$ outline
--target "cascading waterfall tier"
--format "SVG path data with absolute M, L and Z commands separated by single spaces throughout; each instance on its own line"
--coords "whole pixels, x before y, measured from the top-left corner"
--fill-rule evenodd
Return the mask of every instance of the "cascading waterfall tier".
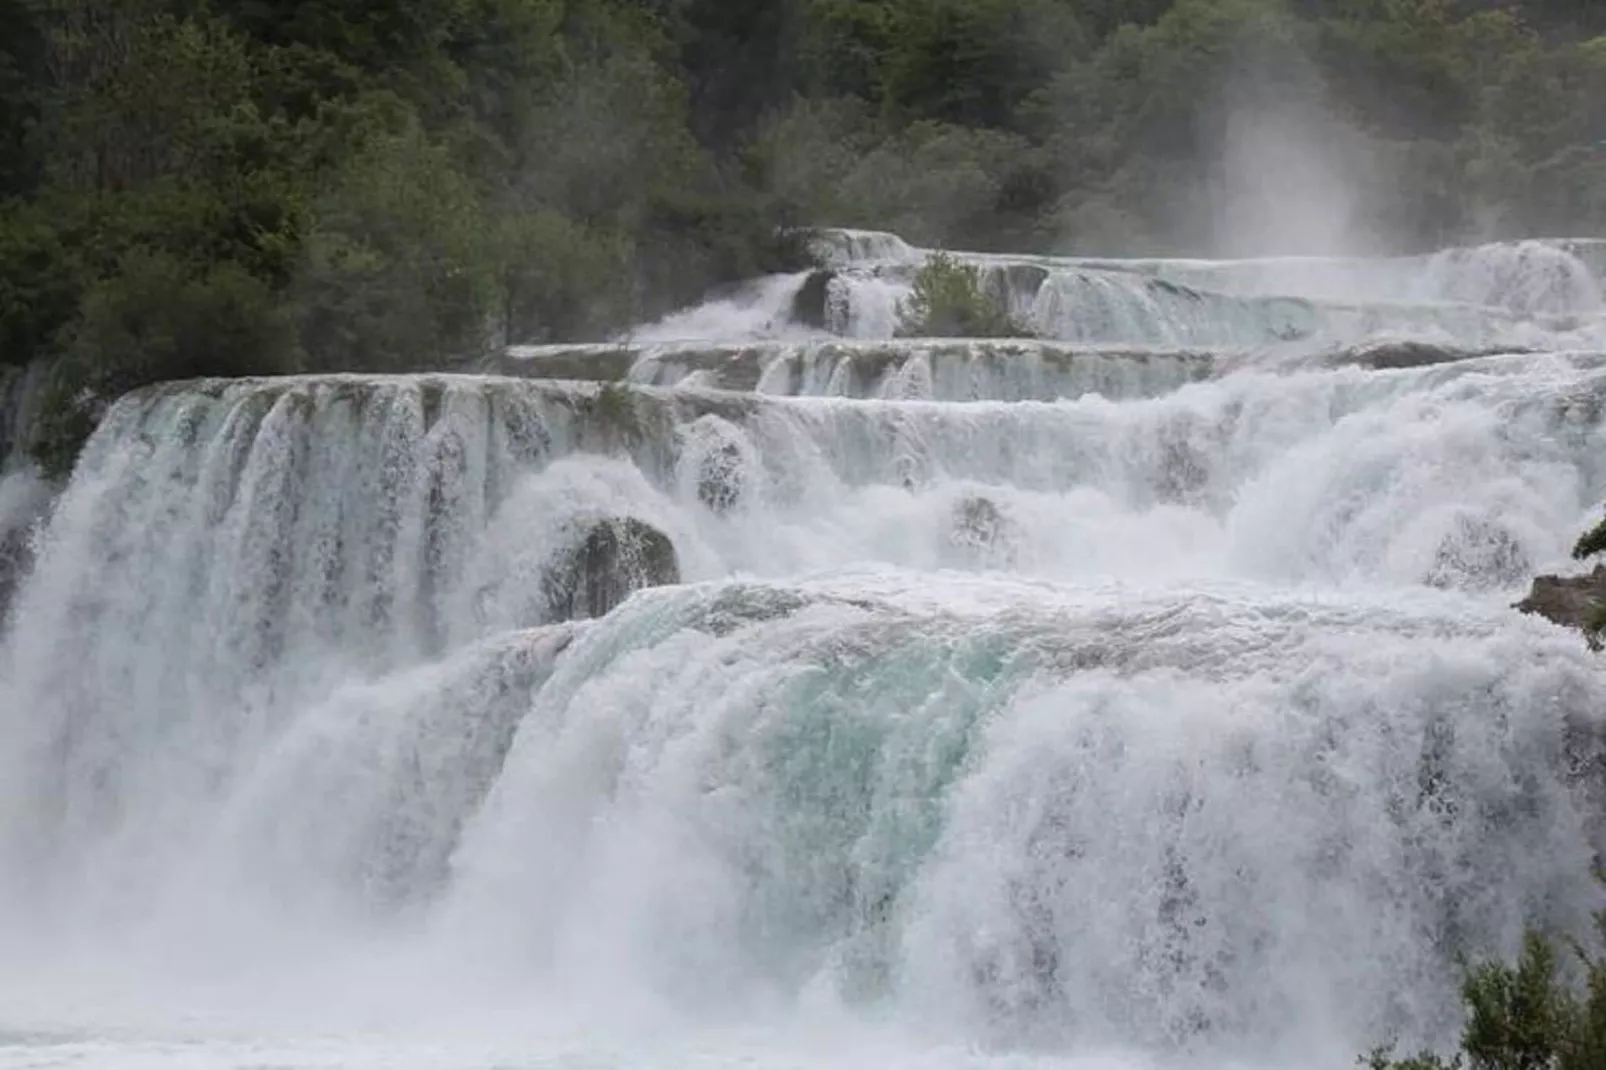
M 1589 243 L 1542 242 L 1372 263 L 1111 261 L 966 255 L 994 291 L 1068 341 L 840 338 L 881 318 L 924 254 L 887 235 L 828 233 L 829 270 L 767 279 L 609 345 L 514 348 L 479 375 L 331 376 L 162 384 L 113 405 L 43 527 L 0 646 L 0 1021 L 121 1049 L 127 1020 L 215 1052 L 198 1006 L 220 1001 L 248 1035 L 273 1014 L 335 1030 L 428 1031 L 505 1004 L 512 1019 L 596 1021 L 597 1036 L 669 1019 L 703 1045 L 724 1026 L 876 1037 L 886 1058 L 988 1063 L 1046 1052 L 1103 1067 L 1342 1067 L 1377 1042 L 1441 1043 L 1458 1030 L 1457 955 L 1512 953 L 1528 924 L 1581 933 L 1604 896 L 1591 870 L 1606 841 L 1606 672 L 1575 635 L 1509 609 L 1534 573 L 1559 567 L 1606 491 L 1606 354 L 1586 343 L 1597 300 Z M 624 1060 L 589 1035 L 552 1058 Z
M 662 387 L 701 387 L 773 395 L 933 401 L 1053 401 L 1095 394 L 1114 399 L 1154 397 L 1212 375 L 1214 354 L 1205 350 L 1108 349 L 1022 340 L 929 340 L 833 341 L 731 345 L 687 343 L 640 346 L 607 345 L 514 347 L 490 366 L 501 374 L 540 379 L 629 382 Z
M 1586 860 L 1602 829 L 1592 773 L 1603 679 L 1577 643 L 1460 602 L 1290 598 L 1234 586 L 1180 595 L 1108 588 L 1067 591 L 1000 579 L 877 575 L 782 586 L 723 584 L 651 594 L 581 639 L 535 702 L 462 856 L 460 897 L 448 913 L 478 953 L 534 960 L 563 975 L 628 977 L 694 1002 L 720 1003 L 762 987 L 827 988 L 851 1000 L 887 1000 L 931 1028 L 996 1039 L 1133 1041 L 1165 1048 L 1223 1036 L 1275 1046 L 1304 1015 L 1338 1016 L 1349 1032 L 1433 1037 L 1451 1019 L 1455 946 L 1514 947 L 1524 917 L 1577 925 L 1594 896 Z
M 1431 256 L 1386 259 L 1305 257 L 1233 261 L 1103 259 L 957 252 L 954 258 L 977 269 L 983 284 L 1024 326 L 1046 339 L 1111 346 L 1334 346 L 1402 336 L 1466 346 L 1554 344 L 1557 337 L 1601 339 L 1602 274 L 1590 265 L 1602 259 L 1590 242 L 1526 241 L 1447 250 Z M 836 334 L 863 339 L 887 338 L 899 329 L 898 305 L 908 297 L 915 272 L 931 254 L 887 233 L 827 230 L 816 239 L 817 250 L 831 273 L 824 307 L 809 319 Z M 700 336 L 677 334 L 676 341 Z

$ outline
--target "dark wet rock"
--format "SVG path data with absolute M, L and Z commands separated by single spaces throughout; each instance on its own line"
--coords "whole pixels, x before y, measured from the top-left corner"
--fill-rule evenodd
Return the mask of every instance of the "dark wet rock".
M 1017 302 L 1028 304 L 1049 278 L 1049 271 L 1040 265 L 1032 264 L 1007 264 L 987 271 L 986 284 L 990 295 L 1007 309 L 1017 308 Z
M 577 345 L 570 346 L 545 346 L 511 347 L 482 361 L 477 370 L 485 373 L 520 378 L 604 382 L 622 381 L 628 378 L 634 363 L 641 357 L 638 348 L 624 345 Z
M 1208 445 L 1201 445 L 1216 437 L 1214 430 L 1197 416 L 1185 415 L 1162 426 L 1159 437 L 1159 457 L 1152 481 L 1154 491 L 1160 501 L 1169 503 L 1192 502 L 1208 488 L 1211 476 Z
M 790 318 L 794 323 L 814 329 L 828 330 L 832 319 L 829 299 L 831 284 L 837 273 L 833 271 L 815 271 L 810 274 L 793 299 Z
M 24 470 L 14 470 L 0 486 L 0 626 L 4 623 L 16 594 L 34 565 L 34 537 L 42 526 L 58 489 L 55 485 L 32 477 Z
M 984 548 L 993 546 L 1003 531 L 1004 519 L 997 505 L 989 499 L 978 495 L 962 498 L 955 507 L 952 536 L 955 543 L 969 547 Z
M 1203 454 L 1187 439 L 1175 438 L 1164 442 L 1162 447 L 1164 455 L 1156 485 L 1156 489 L 1162 501 L 1173 502 L 1186 501 L 1203 490 L 1209 482 L 1209 470 Z
M 697 476 L 697 493 L 700 500 L 714 513 L 725 514 L 740 505 L 746 490 L 747 475 L 740 448 L 733 442 L 724 442 L 708 452 L 699 462 Z
M 24 454 L 35 446 L 41 420 L 44 396 L 49 385 L 49 365 L 43 361 L 36 361 L 24 367 L 12 366 L 0 367 L 0 471 L 21 462 Z
M 969 565 L 984 567 L 1007 567 L 1015 563 L 1018 543 L 1015 526 L 1001 508 L 989 498 L 981 495 L 970 495 L 959 500 L 953 509 L 949 541 Z
M 1204 302 L 1204 295 L 1199 291 L 1165 278 L 1156 277 L 1145 281 L 1150 289 L 1177 298 L 1196 302 Z
M 750 625 L 791 617 L 809 604 L 802 595 L 790 590 L 764 587 L 737 587 L 723 590 L 708 608 L 699 629 L 722 638 Z
M 1532 572 L 1532 564 L 1520 542 L 1504 527 L 1480 517 L 1460 516 L 1455 529 L 1442 540 L 1426 582 L 1431 586 L 1447 589 L 1486 589 L 1513 586 Z
M 1535 578 L 1529 595 L 1514 607 L 1525 613 L 1535 614 L 1565 627 L 1576 628 L 1584 633 L 1592 648 L 1601 649 L 1601 633 L 1606 624 L 1606 565 L 1597 565 L 1590 573 L 1568 577 L 1549 575 Z
M 0 532 L 0 624 L 4 623 L 14 596 L 23 579 L 32 566 L 32 552 L 31 529 L 27 527 L 19 527 Z
M 544 587 L 553 621 L 599 618 L 607 615 L 637 590 L 679 583 L 680 569 L 673 543 L 667 535 L 637 518 L 609 518 L 593 524 L 573 546 L 559 553 L 547 572 Z
M 1371 344 L 1340 353 L 1332 361 L 1337 364 L 1350 363 L 1379 370 L 1419 368 L 1522 351 L 1511 347 L 1481 347 L 1473 348 L 1416 341 L 1398 340 Z

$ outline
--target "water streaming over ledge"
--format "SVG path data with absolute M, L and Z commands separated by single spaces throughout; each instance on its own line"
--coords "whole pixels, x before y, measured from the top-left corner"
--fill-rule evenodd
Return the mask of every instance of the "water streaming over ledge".
M 1556 568 L 1606 493 L 1606 352 L 1589 344 L 1600 296 L 1586 245 L 1554 242 L 1456 252 L 1413 262 L 1101 262 L 973 257 L 1039 311 L 1057 302 L 1067 341 L 844 338 L 790 322 L 806 277 L 770 281 L 609 346 L 513 350 L 484 375 L 337 376 L 160 385 L 114 406 L 40 533 L 0 654 L 0 1023 L 0 1066 L 50 1053 L 118 1066 L 185 1055 L 200 1065 L 807 1065 L 1344 1066 L 1377 1041 L 1432 1042 L 1456 1031 L 1455 954 L 1511 951 L 1527 923 L 1577 928 L 1600 901 L 1591 852 L 1606 845 L 1606 676 L 1577 637 L 1507 608 L 1535 571 Z M 921 255 L 889 236 L 840 233 L 834 285 L 897 288 Z M 37 507 L 38 486 L 19 468 L 0 487 Z M 1383 277 L 1408 307 L 1358 289 Z

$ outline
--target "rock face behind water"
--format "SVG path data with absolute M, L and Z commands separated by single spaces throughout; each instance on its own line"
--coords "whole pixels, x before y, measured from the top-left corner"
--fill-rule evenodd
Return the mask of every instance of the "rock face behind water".
M 24 527 L 10 530 L 0 530 L 0 625 L 4 622 L 13 596 L 32 563 L 32 556 L 29 530 Z
M 723 515 L 738 507 L 744 495 L 747 477 L 740 449 L 734 442 L 725 442 L 708 453 L 698 466 L 697 491 L 698 497 L 710 510 Z
M 606 519 L 593 525 L 569 550 L 559 554 L 546 575 L 546 593 L 553 620 L 578 620 L 604 617 L 637 590 L 680 582 L 679 562 L 672 542 L 666 534 L 636 518 Z
M 820 330 L 830 329 L 829 291 L 831 283 L 837 273 L 833 271 L 819 270 L 811 273 L 793 299 L 790 317 L 795 324 Z
M 1523 612 L 1539 615 L 1555 623 L 1581 630 L 1593 648 L 1600 649 L 1602 624 L 1606 624 L 1606 565 L 1597 565 L 1590 573 L 1567 577 L 1549 575 L 1536 577 L 1529 595 L 1515 607 Z

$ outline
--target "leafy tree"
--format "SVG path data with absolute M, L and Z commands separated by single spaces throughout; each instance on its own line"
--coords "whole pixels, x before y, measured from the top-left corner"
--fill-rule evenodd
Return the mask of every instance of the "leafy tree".
M 41 426 L 33 431 L 35 456 L 50 474 L 64 475 L 104 409 L 123 392 L 151 383 L 204 376 L 276 375 L 294 371 L 300 367 L 288 318 L 263 283 L 233 263 L 194 268 L 169 254 L 134 251 L 125 256 L 115 273 L 87 288 L 77 319 L 69 330 L 65 352 L 50 381 Z
M 568 339 L 603 339 L 614 326 L 631 318 L 635 309 L 632 270 L 633 249 L 627 237 L 618 231 L 596 230 L 550 209 L 514 215 L 496 231 L 497 259 L 501 272 L 502 317 L 501 334 L 511 344 L 529 344 Z
M 0 0 L 0 198 L 25 193 L 38 179 L 38 159 L 34 138 L 44 81 L 43 75 L 44 39 L 33 0 Z
M 21 365 L 52 351 L 59 333 L 76 315 L 82 289 L 79 273 L 60 233 L 43 210 L 33 206 L 15 202 L 0 206 L 0 364 Z
M 890 103 L 917 117 L 975 126 L 1004 129 L 1014 126 L 1021 103 L 1043 88 L 1068 61 L 1086 51 L 1086 37 L 1071 8 L 1059 0 L 927 0 L 902 6 L 903 16 L 896 25 L 898 46 L 886 57 L 882 82 Z
M 417 127 L 377 136 L 335 176 L 316 206 L 304 243 L 305 257 L 292 289 L 301 346 L 322 365 L 355 370 L 388 371 L 414 370 L 475 354 L 489 344 L 494 314 L 501 303 L 489 222 L 474 186 L 455 166 L 449 155 Z

